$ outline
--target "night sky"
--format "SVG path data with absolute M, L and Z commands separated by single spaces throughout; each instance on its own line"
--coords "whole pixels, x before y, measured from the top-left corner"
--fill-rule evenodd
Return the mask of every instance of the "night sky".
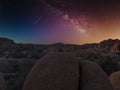
M 111 38 L 114 39 L 120 39 L 120 0 L 0 0 L 0 37 L 6 37 L 14 40 L 17 42 L 27 43 L 48 44 L 61 42 L 64 43 L 75 44 L 94 43 L 107 39 Z

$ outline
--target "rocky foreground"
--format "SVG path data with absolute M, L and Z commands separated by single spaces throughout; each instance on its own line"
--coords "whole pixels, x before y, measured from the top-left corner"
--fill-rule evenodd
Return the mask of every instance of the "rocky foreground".
M 76 56 L 70 53 L 60 53 L 58 54 L 49 54 L 45 56 L 36 63 L 32 69 L 31 69 L 24 82 L 23 88 L 20 90 L 120 90 L 120 71 L 111 74 L 109 78 L 108 77 L 107 75 L 99 65 L 93 62 L 86 60 L 81 60 L 75 57 Z M 3 76 L 1 72 L 0 77 L 0 90 L 6 90 L 6 86 L 7 87 Z
M 35 75 L 28 72 L 33 72 L 34 67 L 38 67 L 37 66 L 37 64 L 35 64 L 38 60 L 38 65 L 40 64 L 39 61 L 43 60 L 44 55 L 47 59 L 47 56 L 45 55 L 52 54 L 53 54 L 72 53 L 71 57 L 75 57 L 78 61 L 81 60 L 78 63 L 80 67 L 76 69 L 72 66 L 79 67 L 76 65 L 68 65 L 63 63 L 62 65 L 71 69 L 77 70 L 76 74 L 77 73 L 83 73 L 81 74 L 77 74 L 77 77 L 81 77 L 82 75 L 82 78 L 77 80 L 83 81 L 81 82 L 84 83 L 89 83 L 93 80 L 91 75 L 92 75 L 97 78 L 98 75 L 100 78 L 95 80 L 103 79 L 97 74 L 99 74 L 101 75 L 101 71 L 105 73 L 105 77 L 106 77 L 108 81 L 108 76 L 112 74 L 113 72 L 120 71 L 120 40 L 116 39 L 115 40 L 109 39 L 110 40 L 105 40 L 99 43 L 93 44 L 78 45 L 64 44 L 60 43 L 48 45 L 32 44 L 27 44 L 17 43 L 12 40 L 5 38 L 0 38 L 0 72 L 2 72 L 4 76 L 6 83 L 6 90 L 22 90 L 23 86 L 28 87 L 29 89 L 29 84 L 31 83 L 26 83 L 30 80 L 35 79 L 30 75 Z M 94 64 L 92 67 L 90 62 L 92 62 L 97 63 L 97 67 L 99 67 L 103 69 L 99 72 L 98 73 L 94 66 Z M 52 66 L 54 67 L 55 63 L 54 65 L 50 58 L 49 60 L 52 68 Z M 84 85 L 86 86 L 81 88 L 87 88 L 89 84 L 82 84 L 83 87 Z M 59 72 L 56 74 L 58 75 L 63 75 L 63 74 Z M 35 70 L 35 72 L 39 70 L 41 69 L 37 68 Z M 64 59 L 59 58 L 62 62 Z M 35 74 L 38 75 L 39 75 L 39 71 Z M 89 62 L 85 62 L 86 59 Z M 55 68 L 56 71 L 59 71 L 56 68 Z M 42 70 L 40 73 L 44 73 Z M 29 79 L 27 78 L 31 77 L 33 78 Z M 113 83 L 113 87 L 116 87 Z M 80 89 L 81 87 L 81 83 L 79 87 Z M 46 73 L 47 73 L 47 68 L 46 70 L 45 68 Z M 94 72 L 94 69 L 96 73 L 91 73 Z M 45 83 L 40 83 L 43 84 L 48 82 L 43 82 Z M 66 71 L 68 70 L 64 71 L 62 72 L 68 72 Z M 80 62 L 83 61 L 84 61 L 84 63 Z M 90 77 L 87 75 L 90 74 Z M 109 87 L 106 88 L 112 87 L 108 85 Z M 87 76 L 88 78 L 86 78 L 86 74 Z M 71 60 L 72 58 L 68 59 Z M 48 61 L 44 60 L 47 62 L 49 62 Z M 67 55 L 66 58 L 68 58 Z M 59 59 L 57 58 L 56 58 L 57 60 Z M 58 63 L 55 64 L 58 65 Z M 38 80 L 37 76 L 36 78 Z M 55 81 L 54 78 L 53 81 Z M 119 85 L 119 84 L 120 83 L 116 84 Z M 102 82 L 104 81 L 99 81 Z M 36 84 L 37 86 L 37 81 Z M 106 75 L 107 73 L 107 77 Z M 91 76 L 91 80 L 90 78 Z M 24 83 L 25 81 L 25 85 Z

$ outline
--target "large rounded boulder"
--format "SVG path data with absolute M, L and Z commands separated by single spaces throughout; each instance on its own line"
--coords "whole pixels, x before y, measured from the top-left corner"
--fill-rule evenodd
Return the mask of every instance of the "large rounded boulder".
M 95 63 L 88 61 L 82 61 L 77 59 L 73 54 L 68 54 L 63 53 L 59 54 L 53 54 L 47 55 L 40 60 L 33 68 L 27 77 L 27 78 L 24 84 L 23 89 L 24 90 L 113 90 L 109 80 L 107 76 L 103 70 Z
M 72 55 L 66 54 L 49 54 L 51 55 L 47 55 L 40 60 L 33 68 L 29 74 L 24 84 L 23 90 L 78 90 L 79 76 L 79 65 L 78 63 L 74 61 L 74 57 Z
M 120 90 L 120 71 L 119 71 L 112 73 L 109 77 L 110 80 L 114 88 L 114 90 Z
M 113 88 L 111 84 L 109 79 L 108 78 L 108 77 L 104 71 L 102 70 L 100 66 L 93 62 L 89 61 L 80 61 L 80 66 L 81 68 L 80 67 L 81 71 L 80 69 L 81 73 L 80 77 L 81 75 L 80 85 L 81 89 L 79 90 L 113 90 Z
M 6 85 L 4 77 L 2 73 L 0 73 L 0 90 L 6 90 Z

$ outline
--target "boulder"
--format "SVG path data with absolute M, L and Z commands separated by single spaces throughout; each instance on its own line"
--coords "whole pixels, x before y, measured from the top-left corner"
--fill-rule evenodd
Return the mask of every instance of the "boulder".
M 66 54 L 52 54 L 48 55 L 42 58 L 33 68 L 29 74 L 24 84 L 23 89 L 24 90 L 78 90 L 79 82 L 79 65 L 78 63 L 74 61 L 74 57 L 72 55 Z
M 113 90 L 112 87 L 112 86 L 107 76 L 104 71 L 100 68 L 100 66 L 95 63 L 88 61 L 82 61 L 77 59 L 73 54 L 68 54 L 63 53 L 59 54 L 50 54 L 42 58 L 33 68 L 27 77 L 27 78 L 25 81 L 23 88 L 23 90 Z
M 119 71 L 112 73 L 109 77 L 110 80 L 113 86 L 114 90 L 120 90 L 120 71 Z
M 80 77 L 81 75 L 80 86 L 81 87 L 80 90 L 113 90 L 113 88 L 108 77 L 104 71 L 102 70 L 100 66 L 93 62 L 84 60 L 85 61 L 80 61 L 80 65 L 81 69 L 80 67 L 81 74 Z

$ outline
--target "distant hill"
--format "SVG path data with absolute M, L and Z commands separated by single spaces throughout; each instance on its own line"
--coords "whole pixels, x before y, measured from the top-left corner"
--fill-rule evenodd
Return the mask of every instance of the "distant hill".
M 57 43 L 49 45 L 33 44 L 27 44 L 17 43 L 10 39 L 6 38 L 0 38 L 0 57 L 15 58 L 39 58 L 43 55 L 47 53 L 53 53 L 64 52 L 81 53 L 87 52 L 100 53 L 120 53 L 120 40 L 118 39 L 110 39 L 102 41 L 99 43 L 91 44 L 77 45 L 69 44 Z
M 102 41 L 99 43 L 94 43 L 90 44 L 78 45 L 64 44 L 59 43 L 61 44 L 55 44 L 51 46 L 55 49 L 59 48 L 60 50 L 60 48 L 64 50 L 62 51 L 72 51 L 70 52 L 79 51 L 77 52 L 82 51 L 94 52 L 107 53 L 119 53 L 120 51 L 120 40 L 118 39 L 110 39 Z
M 7 46 L 15 44 L 13 40 L 6 38 L 4 38 L 0 37 L 0 46 Z
M 112 52 L 120 52 L 120 40 L 118 39 L 113 39 L 115 40 L 112 39 L 108 39 L 110 40 L 105 40 L 101 42 L 100 41 L 99 48 L 101 51 Z

